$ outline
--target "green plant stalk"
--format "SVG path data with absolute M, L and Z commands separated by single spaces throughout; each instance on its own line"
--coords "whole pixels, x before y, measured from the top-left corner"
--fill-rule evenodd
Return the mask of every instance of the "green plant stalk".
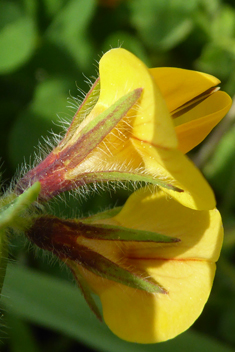
M 28 228 L 32 224 L 32 220 L 34 217 L 35 210 L 32 209 L 32 204 L 35 203 L 40 192 L 41 187 L 39 182 L 37 182 L 18 197 L 14 192 L 10 192 L 5 194 L 0 200 L 0 294 L 2 287 L 3 283 L 7 264 L 8 248 L 8 237 L 11 231 L 17 231 L 15 232 L 23 231 Z

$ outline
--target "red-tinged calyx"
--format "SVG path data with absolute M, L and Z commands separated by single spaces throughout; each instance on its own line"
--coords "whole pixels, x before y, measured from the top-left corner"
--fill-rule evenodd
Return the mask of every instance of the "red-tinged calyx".
M 135 271 L 131 271 L 114 262 L 100 253 L 89 247 L 89 240 L 84 246 L 83 238 L 100 241 L 121 241 L 150 242 L 169 243 L 179 242 L 178 239 L 155 233 L 126 228 L 118 226 L 98 225 L 85 224 L 80 221 L 72 220 L 64 220 L 54 217 L 42 216 L 35 220 L 34 224 L 27 233 L 28 238 L 39 247 L 52 252 L 71 267 L 69 263 L 73 262 L 72 271 L 78 266 L 83 267 L 94 274 L 109 280 L 113 281 L 138 289 L 151 293 L 166 293 L 165 289 L 160 286 L 154 281 L 150 279 L 145 279 Z
M 43 161 L 36 167 L 27 173 L 19 182 L 16 187 L 16 192 L 21 193 L 30 185 L 39 180 L 41 184 L 41 191 L 40 196 L 42 200 L 47 200 L 65 191 L 70 190 L 83 185 L 87 183 L 85 178 L 83 178 L 81 174 L 73 179 L 66 178 L 66 174 L 82 163 L 87 156 L 94 150 L 112 130 L 127 114 L 140 97 L 142 92 L 142 88 L 138 88 L 121 98 L 115 103 L 85 125 L 83 129 L 80 130 L 76 139 L 74 137 L 78 123 L 75 117 L 64 139 L 57 148 L 52 151 L 44 161 Z M 87 103 L 90 101 L 87 97 Z M 71 143 L 71 139 L 73 139 L 73 143 Z

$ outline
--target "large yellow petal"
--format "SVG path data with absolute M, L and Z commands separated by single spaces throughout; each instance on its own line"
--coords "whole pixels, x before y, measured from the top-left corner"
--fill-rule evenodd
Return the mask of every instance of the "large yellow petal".
M 104 319 L 106 323 L 113 332 L 122 339 L 133 342 L 144 343 L 154 343 L 164 341 L 173 338 L 190 327 L 200 314 L 209 296 L 213 281 L 215 270 L 215 263 L 196 261 L 190 262 L 172 261 L 147 261 L 132 261 L 129 265 L 134 266 L 138 265 L 146 271 L 147 275 L 151 276 L 168 290 L 168 294 L 149 294 L 145 292 L 120 285 L 115 283 L 100 292 L 100 298 L 102 303 Z
M 163 68 L 153 68 L 149 70 L 160 90 L 166 102 L 168 108 L 170 112 L 171 112 L 189 101 L 199 95 L 211 88 L 217 86 L 220 82 L 216 77 L 200 72 L 183 69 L 175 68 L 161 67 Z
M 213 209 L 215 206 L 215 200 L 213 192 L 209 185 L 201 173 L 188 158 L 177 149 L 165 150 L 161 148 L 157 148 L 145 143 L 132 139 L 132 142 L 144 160 L 146 172 L 151 174 L 164 181 L 182 189 L 183 189 L 183 192 L 177 192 L 164 188 L 165 192 L 182 204 L 192 209 L 203 210 Z
M 97 114 L 110 106 L 121 97 L 137 88 L 143 88 L 143 92 L 137 107 L 132 110 L 132 134 L 137 138 L 153 144 L 169 148 L 175 148 L 177 145 L 177 140 L 172 121 L 165 102 L 148 69 L 140 60 L 131 53 L 122 48 L 109 50 L 101 59 L 99 65 L 101 87 L 99 100 L 90 115 Z
M 229 95 L 222 91 L 218 91 L 209 96 L 209 97 L 186 113 L 177 118 L 173 120 L 175 125 L 175 129 L 178 137 L 179 143 L 178 149 L 185 153 L 186 153 L 192 149 L 204 140 L 204 139 L 226 114 L 229 110 L 232 104 L 232 100 Z
M 223 232 L 220 214 L 216 209 L 208 211 L 196 211 L 185 207 L 173 200 L 169 200 L 162 191 L 153 194 L 150 190 L 140 189 L 130 197 L 120 212 L 112 218 L 95 222 L 140 229 L 177 237 L 182 241 L 175 244 L 163 244 L 105 241 L 100 241 L 84 239 L 86 245 L 127 269 L 153 279 L 167 290 L 166 294 L 152 294 L 104 279 L 81 268 L 80 269 L 90 286 L 100 297 L 102 303 L 104 319 L 108 326 L 117 336 L 128 341 L 142 343 L 154 343 L 171 339 L 189 328 L 201 313 L 210 293 L 215 272 L 215 262 L 218 258 L 222 246 Z

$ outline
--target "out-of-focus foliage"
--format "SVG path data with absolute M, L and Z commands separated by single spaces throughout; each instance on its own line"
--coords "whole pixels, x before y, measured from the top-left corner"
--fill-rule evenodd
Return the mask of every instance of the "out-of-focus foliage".
M 222 88 L 234 97 L 235 91 L 235 9 L 232 0 L 125 0 L 121 1 L 69 0 L 0 0 L 0 124 L 0 152 L 3 176 L 6 186 L 20 164 L 32 162 L 39 141 L 44 144 L 41 136 L 53 138 L 48 131 L 61 132 L 60 119 L 71 120 L 78 102 L 71 97 L 83 97 L 83 90 L 88 91 L 89 85 L 84 82 L 97 76 L 97 62 L 102 53 L 112 47 L 121 46 L 133 52 L 150 67 L 163 66 L 174 66 L 204 71 L 220 78 Z M 224 221 L 225 231 L 225 241 L 212 293 L 202 315 L 190 330 L 172 341 L 156 346 L 141 346 L 124 342 L 115 337 L 92 316 L 68 272 L 52 259 L 24 244 L 24 240 L 19 237 L 11 238 L 10 255 L 14 262 L 8 269 L 3 292 L 2 307 L 1 352 L 31 352 L 46 351 L 71 352 L 77 349 L 107 351 L 177 351 L 227 352 L 235 350 L 235 132 L 235 111 L 233 107 L 229 114 L 210 136 L 191 155 L 213 186 Z M 122 204 L 126 196 L 125 191 L 119 190 L 111 195 L 104 193 L 81 200 L 67 197 L 68 206 L 55 204 L 56 215 L 73 216 L 95 212 L 113 204 Z

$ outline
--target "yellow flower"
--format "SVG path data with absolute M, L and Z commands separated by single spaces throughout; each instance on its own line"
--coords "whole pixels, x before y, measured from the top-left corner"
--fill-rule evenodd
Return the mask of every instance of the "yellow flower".
M 216 206 L 213 192 L 201 174 L 193 164 L 183 153 L 200 142 L 227 112 L 231 104 L 231 98 L 224 92 L 215 92 L 213 88 L 219 81 L 214 77 L 196 72 L 170 68 L 156 69 L 149 70 L 139 59 L 129 52 L 121 48 L 109 50 L 101 59 L 99 65 L 100 80 L 96 81 L 75 116 L 64 138 L 45 160 L 27 174 L 19 183 L 17 187 L 19 191 L 26 189 L 31 182 L 40 181 L 42 186 L 41 198 L 48 199 L 64 191 L 73 189 L 90 183 L 127 181 L 152 183 L 160 187 L 167 193 L 185 206 L 201 210 L 212 209 Z M 207 96 L 202 95 L 206 90 Z
M 133 193 L 122 209 L 114 209 L 83 220 L 64 220 L 48 216 L 38 217 L 27 233 L 29 239 L 42 248 L 51 251 L 71 268 L 88 303 L 99 318 L 100 315 L 90 291 L 99 295 L 103 309 L 104 320 L 115 334 L 128 341 L 143 343 L 160 342 L 174 337 L 187 329 L 200 314 L 209 296 L 222 243 L 223 231 L 220 213 L 216 210 L 213 192 L 200 172 L 184 154 L 201 142 L 228 111 L 231 105 L 231 97 L 215 88 L 219 81 L 208 74 L 174 68 L 164 68 L 148 69 L 137 57 L 121 48 L 111 50 L 102 57 L 99 64 L 100 78 L 96 81 L 77 112 L 64 138 L 45 160 L 23 177 L 16 188 L 20 192 L 32 182 L 41 181 L 41 198 L 46 200 L 62 192 L 96 182 L 141 181 L 151 185 Z
M 220 214 L 217 209 L 200 211 L 186 207 L 173 199 L 168 199 L 163 191 L 154 192 L 154 189 L 142 188 L 132 194 L 122 208 L 117 208 L 80 220 L 65 220 L 50 216 L 39 216 L 27 233 L 28 238 L 41 248 L 52 252 L 68 265 L 74 274 L 88 304 L 98 318 L 103 320 L 92 296 L 92 292 L 99 296 L 102 304 L 104 320 L 114 334 L 127 341 L 142 343 L 154 343 L 163 341 L 173 338 L 190 327 L 201 313 L 211 291 L 216 267 L 215 263 L 219 256 L 223 239 L 223 229 Z
M 118 214 L 110 218 L 97 220 L 97 216 L 86 220 L 89 224 L 109 225 L 141 230 L 177 238 L 181 242 L 164 243 L 142 242 L 132 241 L 131 236 L 128 241 L 112 241 L 105 239 L 78 238 L 77 242 L 98 253 L 120 266 L 145 278 L 149 278 L 165 289 L 165 292 L 153 293 L 124 285 L 118 282 L 108 280 L 88 270 L 74 261 L 65 261 L 70 267 L 79 280 L 83 277 L 94 292 L 98 294 L 102 303 L 104 320 L 109 327 L 117 336 L 128 341 L 142 343 L 153 343 L 171 339 L 189 328 L 201 313 L 210 293 L 216 268 L 215 263 L 219 256 L 223 238 L 223 229 L 220 215 L 217 209 L 211 210 L 197 211 L 185 207 L 173 199 L 169 200 L 162 191 L 155 193 L 141 189 L 132 195 Z

